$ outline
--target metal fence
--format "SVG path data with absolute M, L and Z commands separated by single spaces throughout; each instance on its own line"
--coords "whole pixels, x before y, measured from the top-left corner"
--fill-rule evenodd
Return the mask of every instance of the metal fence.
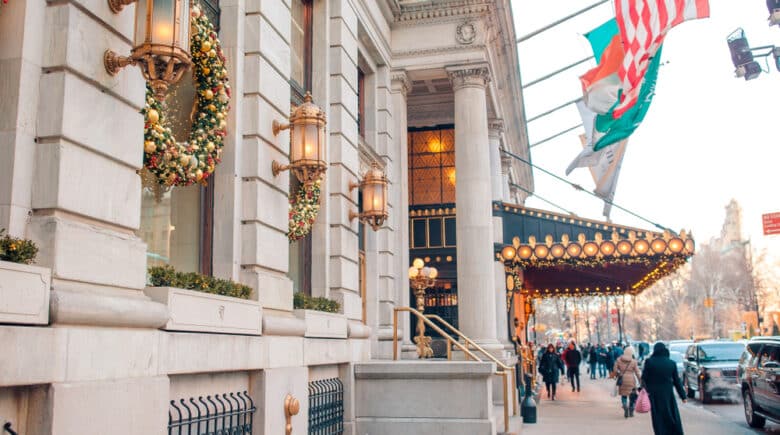
M 168 428 L 168 435 L 196 434 L 201 435 L 233 435 L 252 434 L 253 418 L 256 408 L 249 394 L 245 391 L 233 393 L 194 398 L 174 400 L 170 401 Z
M 343 383 L 337 378 L 314 381 L 309 383 L 309 434 L 314 435 L 339 435 L 343 433 L 344 427 L 344 407 L 343 402 L 344 390 Z

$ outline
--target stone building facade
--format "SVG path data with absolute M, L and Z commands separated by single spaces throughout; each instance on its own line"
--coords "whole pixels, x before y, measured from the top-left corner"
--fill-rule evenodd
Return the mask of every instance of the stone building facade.
M 23 434 L 163 434 L 168 426 L 170 401 L 246 390 L 256 405 L 253 434 L 279 434 L 286 428 L 284 401 L 287 393 L 300 401 L 300 412 L 290 418 L 294 433 L 307 433 L 311 382 L 337 378 L 344 386 L 344 433 L 355 433 L 354 363 L 392 357 L 393 308 L 410 304 L 407 270 L 410 264 L 410 188 L 408 132 L 418 129 L 454 129 L 456 246 L 459 328 L 479 343 L 498 351 L 506 345 L 502 268 L 494 259 L 494 242 L 500 242 L 500 222 L 491 216 L 492 200 L 522 204 L 533 184 L 529 167 L 500 153 L 504 149 L 527 159 L 529 153 L 510 0 L 211 0 L 233 91 L 223 157 L 208 188 L 190 187 L 165 193 L 157 203 L 136 172 L 142 167 L 144 80 L 136 67 L 127 67 L 113 77 L 104 70 L 103 55 L 108 48 L 124 55 L 132 49 L 135 5 L 113 14 L 105 0 L 13 1 L 0 5 L 0 84 L 0 228 L 37 242 L 44 295 L 8 294 L 8 281 L 0 286 L 0 349 L 0 420 Z M 322 187 L 321 210 L 308 240 L 288 242 L 288 196 L 293 185 L 288 172 L 273 176 L 271 161 L 288 162 L 290 132 L 272 133 L 273 120 L 283 121 L 306 90 L 327 115 L 327 171 Z M 254 325 L 243 325 L 243 310 L 217 298 L 174 309 L 169 296 L 156 297 L 146 290 L 149 264 L 172 264 L 185 271 L 200 272 L 250 285 Z M 359 206 L 358 192 L 349 188 L 374 163 L 383 169 L 389 180 L 389 218 L 377 232 L 349 217 Z M 341 313 L 328 315 L 293 309 L 293 294 L 298 291 L 339 301 Z M 13 320 L 14 301 L 31 304 L 46 316 L 36 326 Z M 404 351 L 412 354 L 408 319 L 402 325 Z M 224 323 L 222 329 L 199 324 L 205 318 Z

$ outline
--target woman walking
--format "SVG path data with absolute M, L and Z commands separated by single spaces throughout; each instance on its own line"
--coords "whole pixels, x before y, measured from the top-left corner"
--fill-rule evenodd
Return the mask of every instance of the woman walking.
M 629 346 L 625 349 L 623 353 L 617 360 L 614 367 L 615 369 L 614 375 L 618 384 L 618 393 L 621 397 L 621 400 L 624 412 L 624 418 L 633 417 L 635 404 L 637 396 L 636 390 L 637 384 L 637 380 L 641 375 L 639 371 L 637 362 L 633 357 L 633 348 Z
M 549 344 L 546 350 L 540 359 L 539 370 L 543 377 L 547 392 L 547 398 L 550 399 L 555 400 L 557 383 L 559 382 L 559 374 L 564 374 L 564 364 L 559 354 L 557 353 L 553 344 Z
M 678 408 L 674 396 L 674 390 L 676 390 L 682 402 L 687 402 L 677 371 L 676 363 L 669 358 L 669 351 L 663 343 L 655 343 L 653 354 L 645 361 L 642 376 L 642 380 L 650 399 L 653 430 L 656 435 L 683 435 L 683 428 Z

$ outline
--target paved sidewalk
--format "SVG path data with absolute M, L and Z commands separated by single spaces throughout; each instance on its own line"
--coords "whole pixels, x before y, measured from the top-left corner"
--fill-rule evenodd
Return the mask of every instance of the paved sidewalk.
M 548 400 L 543 385 L 537 412 L 537 424 L 523 424 L 521 435 L 547 434 L 576 434 L 581 433 L 591 435 L 653 435 L 650 414 L 635 413 L 635 417 L 625 419 L 619 397 L 611 397 L 611 389 L 614 384 L 614 380 L 591 380 L 586 377 L 582 380 L 581 393 L 571 392 L 571 386 L 567 383 L 559 384 L 557 396 L 555 401 Z M 746 428 L 742 428 L 698 407 L 683 404 L 678 401 L 686 435 L 738 435 L 755 433 Z

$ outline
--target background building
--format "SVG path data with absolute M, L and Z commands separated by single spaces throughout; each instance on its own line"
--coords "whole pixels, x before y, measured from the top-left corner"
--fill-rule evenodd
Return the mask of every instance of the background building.
M 117 434 L 166 433 L 171 401 L 247 391 L 256 406 L 253 434 L 281 433 L 285 425 L 284 399 L 288 393 L 300 401 L 301 411 L 290 420 L 297 433 L 304 433 L 312 416 L 308 400 L 329 388 L 341 392 L 345 433 L 356 433 L 355 363 L 392 357 L 392 309 L 411 303 L 406 273 L 412 254 L 442 269 L 442 277 L 429 299 L 430 308 L 453 320 L 477 342 L 500 353 L 506 345 L 502 266 L 494 260 L 494 243 L 502 240 L 492 210 L 492 200 L 521 204 L 534 187 L 529 166 L 500 154 L 503 149 L 525 158 L 529 157 L 513 23 L 508 0 L 378 0 L 201 0 L 200 5 L 218 29 L 233 90 L 223 157 L 208 187 L 193 186 L 155 193 L 142 183 L 144 80 L 137 69 L 129 66 L 113 77 L 104 70 L 104 51 L 128 53 L 133 45 L 135 4 L 113 14 L 105 0 L 70 0 L 54 3 L 13 0 L 0 6 L 0 72 L 4 85 L 0 92 L 0 227 L 39 244 L 38 265 L 52 274 L 41 309 L 49 317 L 36 327 L 10 323 L 0 326 L 0 417 L 24 434 L 112 433 Z M 298 186 L 288 172 L 272 175 L 271 161 L 288 162 L 289 131 L 273 134 L 272 122 L 283 121 L 308 90 L 327 116 L 327 171 L 322 187 L 321 208 L 311 235 L 297 242 L 288 242 L 288 194 Z M 251 301 L 262 307 L 262 320 L 242 331 L 230 301 L 202 301 L 178 310 L 145 293 L 148 266 L 161 264 L 240 282 L 252 287 Z M 348 188 L 375 164 L 389 176 L 389 218 L 377 232 L 349 217 L 359 206 L 359 191 Z M 170 91 L 169 103 L 176 137 L 184 137 L 194 90 L 186 78 Z M 339 301 L 340 313 L 333 315 L 292 309 L 295 291 Z M 405 355 L 414 357 L 408 320 L 402 324 Z

